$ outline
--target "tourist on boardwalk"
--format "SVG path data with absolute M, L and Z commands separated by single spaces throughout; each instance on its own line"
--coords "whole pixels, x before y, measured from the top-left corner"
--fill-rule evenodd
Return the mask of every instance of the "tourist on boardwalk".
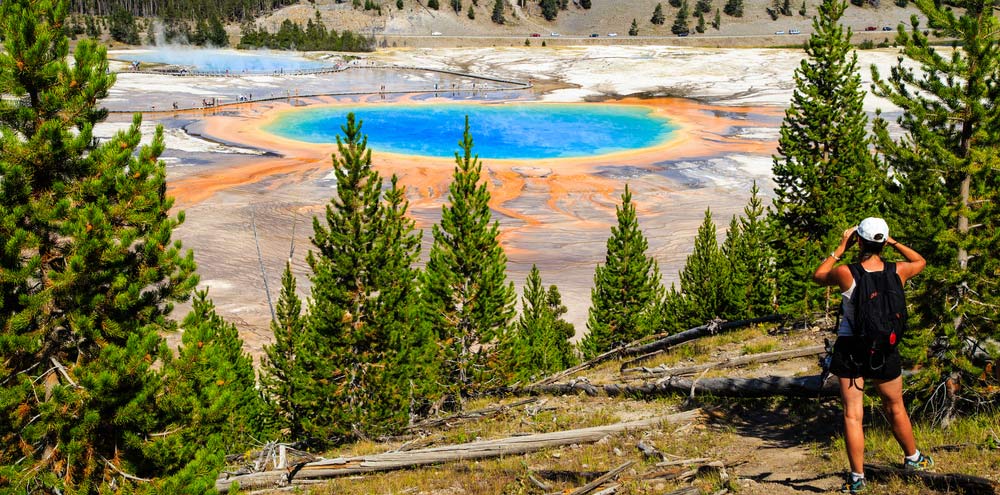
M 902 285 L 925 268 L 925 260 L 920 254 L 889 236 L 888 224 L 880 218 L 866 218 L 857 227 L 845 230 L 838 246 L 815 270 L 814 281 L 825 286 L 839 286 L 842 293 L 842 314 L 829 370 L 839 378 L 844 417 L 846 448 L 851 472 L 841 491 L 849 494 L 864 491 L 864 441 L 863 424 L 865 379 L 869 380 L 881 396 L 886 415 L 904 454 L 903 468 L 922 470 L 933 466 L 933 460 L 917 449 L 910 420 L 902 398 L 902 382 L 900 357 L 896 346 L 903 330 L 889 332 L 886 344 L 877 344 L 871 335 L 877 333 L 868 329 L 874 326 L 891 327 L 890 322 L 872 320 L 876 314 L 895 314 L 899 325 L 905 325 L 905 304 Z M 880 292 L 874 291 L 868 296 L 865 290 L 877 282 L 883 283 L 882 300 L 887 301 L 888 294 L 897 293 L 902 308 L 894 313 L 878 313 L 870 301 Z M 898 251 L 907 261 L 897 263 L 884 262 L 881 255 L 886 244 Z M 835 265 L 854 244 L 859 248 L 858 263 Z M 852 297 L 860 291 L 865 297 Z

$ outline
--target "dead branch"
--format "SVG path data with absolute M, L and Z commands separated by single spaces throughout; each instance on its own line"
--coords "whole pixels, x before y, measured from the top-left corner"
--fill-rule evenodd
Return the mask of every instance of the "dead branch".
M 779 315 L 770 315 L 757 318 L 727 322 L 719 320 L 672 335 L 662 333 L 640 339 L 608 351 L 586 362 L 559 372 L 532 383 L 525 388 L 530 389 L 537 386 L 553 383 L 567 376 L 593 367 L 608 360 L 648 353 L 664 349 L 671 346 L 720 331 L 743 327 L 758 323 L 778 321 L 786 317 Z M 646 355 L 637 360 L 645 359 Z M 649 339 L 655 339 L 651 343 Z
M 640 356 L 621 365 L 621 369 L 628 368 L 657 354 L 673 346 L 705 336 L 712 335 L 720 332 L 749 326 L 754 324 L 779 321 L 786 318 L 781 315 L 775 314 L 756 318 L 726 322 L 715 320 L 704 325 L 680 332 L 641 346 L 629 349 L 622 353 L 621 357 L 632 356 Z
M 744 365 L 765 363 L 822 354 L 826 349 L 824 345 L 818 345 L 798 349 L 770 352 L 730 358 L 715 362 L 681 367 L 669 368 L 661 366 L 652 368 L 642 367 L 622 369 L 622 373 L 643 373 L 654 376 L 682 376 L 691 375 L 707 369 L 739 367 Z
M 685 487 L 665 494 L 666 495 L 700 495 L 700 490 L 695 487 Z
M 529 474 L 528 479 L 532 484 L 544 492 L 549 492 L 551 489 L 551 487 L 531 474 Z
M 594 490 L 615 477 L 623 471 L 634 464 L 635 461 L 628 461 L 623 464 L 613 469 L 604 475 L 581 487 L 569 493 L 569 495 L 584 495 Z
M 864 466 L 866 477 L 875 480 L 884 480 L 888 478 L 895 477 L 906 480 L 918 480 L 931 488 L 950 492 L 957 489 L 964 493 L 972 495 L 996 495 L 998 487 L 994 482 L 977 476 L 953 473 L 936 473 L 925 471 L 906 470 L 899 468 L 882 465 L 866 464 Z
M 618 383 L 595 385 L 581 381 L 536 386 L 524 392 L 539 394 L 565 395 L 583 392 L 590 396 L 596 396 L 602 394 L 609 396 L 631 396 L 647 398 L 681 393 L 686 394 L 693 391 L 723 397 L 767 397 L 776 396 L 799 397 L 829 397 L 839 395 L 839 383 L 832 380 L 822 381 L 819 375 L 798 377 L 776 376 L 767 376 L 755 378 L 714 378 L 695 380 L 679 377 L 672 377 L 652 383 L 632 385 Z
M 665 460 L 666 456 L 652 445 L 648 444 L 645 441 L 641 440 L 637 444 L 637 448 L 645 457 L 650 458 L 655 458 L 661 461 Z
M 620 488 L 620 484 L 614 484 L 600 491 L 594 493 L 593 495 L 613 495 L 617 493 L 618 488 Z
M 492 406 L 487 408 L 459 413 L 454 415 L 443 418 L 430 418 L 406 427 L 405 430 L 432 428 L 448 424 L 454 422 L 495 416 L 519 407 L 537 402 L 538 398 L 527 398 L 511 404 Z
M 75 388 L 81 388 L 69 375 L 65 367 L 54 357 L 50 356 L 50 360 L 63 377 Z
M 566 431 L 529 435 L 423 449 L 406 452 L 390 452 L 373 455 L 319 460 L 301 465 L 297 470 L 287 469 L 237 475 L 222 473 L 216 481 L 215 488 L 221 493 L 227 493 L 235 482 L 242 487 L 262 488 L 298 483 L 302 480 L 324 479 L 356 474 L 388 471 L 454 461 L 474 460 L 527 453 L 549 448 L 575 444 L 593 443 L 609 435 L 631 430 L 649 429 L 665 422 L 672 423 L 692 421 L 702 416 L 700 408 L 662 417 Z
M 142 478 L 125 472 L 109 460 L 101 456 L 101 459 L 112 469 L 123 477 L 129 480 L 141 482 L 151 482 L 151 479 Z
M 682 465 L 701 464 L 712 460 L 708 458 L 688 458 L 690 459 L 685 459 L 661 462 L 656 464 L 657 467 L 674 466 L 678 465 Z

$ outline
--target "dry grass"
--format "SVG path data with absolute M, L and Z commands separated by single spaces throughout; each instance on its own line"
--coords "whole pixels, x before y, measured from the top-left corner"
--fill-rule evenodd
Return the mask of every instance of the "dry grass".
M 511 409 L 500 415 L 424 432 L 424 441 L 430 446 L 508 437 L 513 435 L 567 430 L 654 417 L 699 405 L 710 411 L 706 421 L 608 436 L 596 443 L 549 449 L 535 453 L 338 479 L 311 488 L 309 494 L 535 494 L 544 493 L 527 479 L 531 474 L 548 484 L 547 493 L 567 492 L 630 460 L 635 463 L 618 476 L 619 494 L 664 494 L 683 486 L 694 485 L 706 494 L 725 488 L 742 495 L 800 493 L 796 486 L 815 492 L 837 487 L 847 465 L 842 438 L 839 433 L 839 405 L 832 400 L 772 399 L 740 400 L 700 397 L 695 405 L 680 397 L 640 400 L 628 398 L 589 397 L 583 395 L 544 397 L 530 406 Z M 1000 482 L 1000 452 L 993 450 L 1000 446 L 1000 412 L 958 421 L 948 431 L 917 423 L 915 427 L 919 445 L 935 457 L 939 471 L 991 476 Z M 679 346 L 648 361 L 645 366 L 688 364 L 820 343 L 823 335 L 810 330 L 785 335 L 767 326 L 717 335 Z M 640 440 L 657 448 L 668 460 L 702 457 L 723 461 L 731 478 L 727 483 L 713 470 L 686 482 L 642 479 L 644 474 L 664 469 L 654 466 L 659 459 L 646 458 L 636 447 Z M 866 449 L 869 461 L 885 464 L 899 463 L 899 448 L 874 404 L 868 410 Z M 326 457 L 378 453 L 400 447 L 402 440 L 390 443 L 359 442 L 328 453 Z M 918 484 L 895 481 L 870 484 L 873 495 L 936 493 Z M 594 383 L 618 380 L 621 362 L 610 362 L 583 373 Z M 815 361 L 796 360 L 792 365 L 774 365 L 765 369 L 743 369 L 738 372 L 748 374 L 790 373 Z M 518 398 L 469 400 L 466 410 L 479 409 Z M 959 445 L 952 450 L 934 450 L 942 445 Z M 787 475 L 787 481 L 778 484 L 770 479 Z

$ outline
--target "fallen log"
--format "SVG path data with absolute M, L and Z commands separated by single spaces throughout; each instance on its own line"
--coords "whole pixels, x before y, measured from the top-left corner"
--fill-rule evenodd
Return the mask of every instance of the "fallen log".
M 949 492 L 957 490 L 968 495 L 997 495 L 999 487 L 993 482 L 988 479 L 970 475 L 950 473 L 937 473 L 925 471 L 906 470 L 890 466 L 870 464 L 864 464 L 866 478 L 873 480 L 884 480 L 888 478 L 895 477 L 906 480 L 918 480 L 930 488 Z
M 372 455 L 319 460 L 301 465 L 295 469 L 267 471 L 240 475 L 221 474 L 215 484 L 216 491 L 227 493 L 235 482 L 243 488 L 279 487 L 306 481 L 332 478 L 356 474 L 395 470 L 454 461 L 472 460 L 528 453 L 548 448 L 574 444 L 593 443 L 609 435 L 631 430 L 647 429 L 662 423 L 675 423 L 695 420 L 702 415 L 700 408 L 662 417 L 587 428 L 482 441 L 401 452 L 390 452 Z
M 751 364 L 759 364 L 821 354 L 827 349 L 824 345 L 818 345 L 798 349 L 770 352 L 730 358 L 720 361 L 690 366 L 669 368 L 661 367 L 648 368 L 644 367 L 623 369 L 621 373 L 643 373 L 654 376 L 687 376 L 708 369 L 714 369 L 736 367 Z
M 753 324 L 780 321 L 786 316 L 775 314 L 756 318 L 726 322 L 716 321 L 656 340 L 647 344 L 627 349 L 620 354 L 621 357 L 634 356 L 640 356 L 621 365 L 621 369 L 628 368 L 657 354 L 673 346 L 705 336 L 712 335 L 727 330 L 745 327 Z
M 574 394 L 582 392 L 590 396 L 606 395 L 611 396 L 630 396 L 646 398 L 684 393 L 696 393 L 709 394 L 721 397 L 738 397 L 749 398 L 779 396 L 794 397 L 830 397 L 839 395 L 839 383 L 835 380 L 825 380 L 822 384 L 820 375 L 798 377 L 778 376 L 769 376 L 754 378 L 720 378 L 694 379 L 679 377 L 672 377 L 654 382 L 632 385 L 618 383 L 595 385 L 583 380 L 536 386 L 524 391 L 530 393 L 559 395 Z
M 524 388 L 529 389 L 536 386 L 552 383 L 577 372 L 585 370 L 612 359 L 648 353 L 653 350 L 662 349 L 706 335 L 714 334 L 719 331 L 738 328 L 758 323 L 778 321 L 786 318 L 781 315 L 770 315 L 762 317 L 728 322 L 717 320 L 673 335 L 659 334 L 634 341 L 606 352 L 586 362 L 551 375 L 535 382 Z M 651 343 L 649 339 L 655 339 Z M 640 360 L 646 358 L 641 356 Z
M 572 491 L 569 495 L 584 495 L 591 492 L 610 480 L 614 478 L 623 471 L 635 463 L 635 461 L 628 461 L 623 464 L 613 469 L 604 475 L 587 484 Z

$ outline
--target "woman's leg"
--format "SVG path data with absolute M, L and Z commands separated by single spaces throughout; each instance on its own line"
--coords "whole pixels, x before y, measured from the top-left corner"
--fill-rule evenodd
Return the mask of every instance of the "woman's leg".
M 915 454 L 917 450 L 912 430 L 912 425 L 902 398 L 902 378 L 898 377 L 888 381 L 876 382 L 876 389 L 882 397 L 884 410 L 890 422 L 894 436 L 901 447 L 905 457 Z
M 864 405 L 863 401 L 864 395 L 864 378 L 839 378 L 841 395 L 844 412 L 845 441 L 851 472 L 863 474 L 864 456 L 864 442 L 863 423 Z

